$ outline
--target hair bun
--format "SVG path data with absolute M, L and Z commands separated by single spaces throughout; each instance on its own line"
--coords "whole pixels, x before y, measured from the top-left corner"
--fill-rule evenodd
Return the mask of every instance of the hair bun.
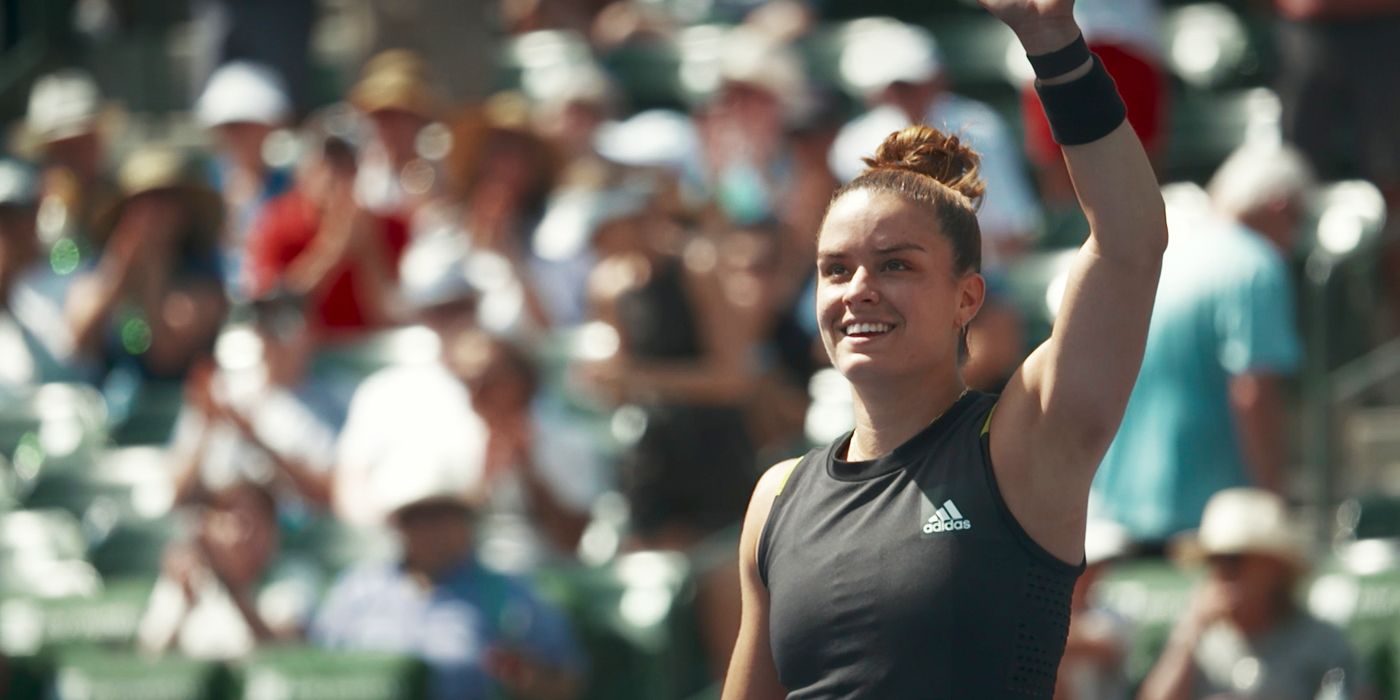
M 874 157 L 864 159 L 868 167 L 867 173 L 879 170 L 900 170 L 927 176 L 967 198 L 974 206 L 978 205 L 985 191 L 985 182 L 979 175 L 980 157 L 972 148 L 955 136 L 925 125 L 912 125 L 889 135 L 877 149 Z

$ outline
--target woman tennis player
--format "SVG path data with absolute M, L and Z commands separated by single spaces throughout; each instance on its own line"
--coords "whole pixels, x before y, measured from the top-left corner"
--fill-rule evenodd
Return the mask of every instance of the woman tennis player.
M 741 539 L 743 617 L 723 696 L 727 700 L 781 698 L 957 699 L 1050 698 L 1066 637 L 1072 585 L 1082 569 L 1086 507 L 1092 476 L 1120 421 L 1141 360 L 1167 235 L 1158 185 L 1112 81 L 1084 46 L 1072 14 L 1073 0 L 980 0 L 1018 36 L 1039 76 L 1037 88 L 1093 232 L 1075 260 L 1052 337 L 1026 360 L 999 397 L 966 391 L 959 370 L 965 332 L 984 299 L 975 208 L 983 192 L 975 154 L 955 138 L 920 125 L 892 134 L 878 149 L 864 174 L 834 194 L 819 234 L 817 310 L 826 351 L 854 388 L 855 430 L 827 447 L 774 467 L 761 479 L 750 502 Z

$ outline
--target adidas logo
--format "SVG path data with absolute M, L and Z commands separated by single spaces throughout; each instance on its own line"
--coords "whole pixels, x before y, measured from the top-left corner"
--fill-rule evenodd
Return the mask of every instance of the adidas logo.
M 937 508 L 934 514 L 925 521 L 922 526 L 922 531 L 925 535 L 963 530 L 970 530 L 972 526 L 969 520 L 964 518 L 951 499 L 944 501 L 942 506 Z

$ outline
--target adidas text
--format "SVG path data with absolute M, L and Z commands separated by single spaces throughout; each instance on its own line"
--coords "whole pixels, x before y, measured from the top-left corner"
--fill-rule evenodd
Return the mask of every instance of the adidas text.
M 939 533 L 966 530 L 970 530 L 972 526 L 970 520 L 964 517 L 951 499 L 945 501 L 941 507 L 937 507 L 935 512 L 922 524 L 921 528 L 924 535 L 930 535 Z
M 960 530 L 967 530 L 971 529 L 971 523 L 967 520 L 956 520 L 958 521 L 945 522 L 941 521 L 927 522 L 923 525 L 923 533 L 930 534 Z

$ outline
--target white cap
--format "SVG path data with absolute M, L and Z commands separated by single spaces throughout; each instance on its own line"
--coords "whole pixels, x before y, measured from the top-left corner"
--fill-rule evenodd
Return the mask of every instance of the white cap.
M 719 62 L 719 74 L 721 82 L 738 83 L 754 86 L 769 92 L 780 102 L 789 121 L 799 120 L 807 115 L 813 107 L 804 64 L 794 49 L 752 29 L 741 27 L 730 31 L 725 40 L 724 49 Z
M 693 121 L 685 114 L 669 110 L 655 109 L 641 112 L 625 120 L 606 123 L 600 127 L 594 137 L 595 147 L 599 154 L 610 160 L 621 164 L 645 167 L 662 167 L 683 172 L 699 161 L 701 148 L 699 136 Z
M 1086 525 L 1085 554 L 1086 565 L 1091 566 L 1120 557 L 1127 553 L 1131 544 L 1131 539 L 1127 530 L 1115 522 L 1099 519 L 1091 519 Z
M 587 247 L 598 230 L 608 223 L 640 214 L 647 209 L 649 198 L 640 188 L 621 188 L 609 190 L 573 189 L 562 191 L 553 196 L 537 229 L 533 242 L 534 252 L 542 259 L 556 261 L 571 259 Z
M 288 121 L 291 115 L 291 108 L 283 80 L 273 69 L 261 64 L 243 61 L 234 61 L 221 66 L 212 76 L 197 102 L 196 113 L 200 122 L 208 128 L 225 124 L 243 122 L 279 126 Z
M 93 132 L 96 128 L 101 112 L 101 99 L 97 84 L 89 74 L 79 69 L 65 69 L 45 76 L 36 81 L 30 92 L 26 117 L 26 126 L 41 141 L 46 143 Z
M 1290 517 L 1283 500 L 1271 492 L 1254 488 L 1233 488 L 1219 491 L 1207 503 L 1195 541 L 1195 549 L 1202 556 L 1246 554 L 1258 554 L 1271 555 L 1300 567 L 1306 563 L 1305 546 L 1302 537 L 1303 526 Z
M 846 29 L 847 42 L 840 59 L 839 68 L 841 79 L 855 92 L 868 98 L 896 82 L 919 83 L 935 79 L 943 70 L 941 57 L 936 40 L 928 30 L 889 18 L 877 17 L 853 21 Z
M 447 303 L 470 299 L 479 299 L 483 291 L 469 273 L 470 249 L 463 236 L 453 232 L 444 232 L 418 240 L 406 251 L 400 264 L 401 295 L 403 300 L 411 309 L 420 310 Z
M 374 471 L 371 484 L 379 512 L 383 517 L 390 517 L 406 507 L 423 502 L 444 500 L 457 502 L 468 508 L 480 506 L 481 468 L 479 463 L 464 464 L 453 458 L 455 450 L 435 449 L 432 445 L 418 443 L 402 445 L 384 458 Z

